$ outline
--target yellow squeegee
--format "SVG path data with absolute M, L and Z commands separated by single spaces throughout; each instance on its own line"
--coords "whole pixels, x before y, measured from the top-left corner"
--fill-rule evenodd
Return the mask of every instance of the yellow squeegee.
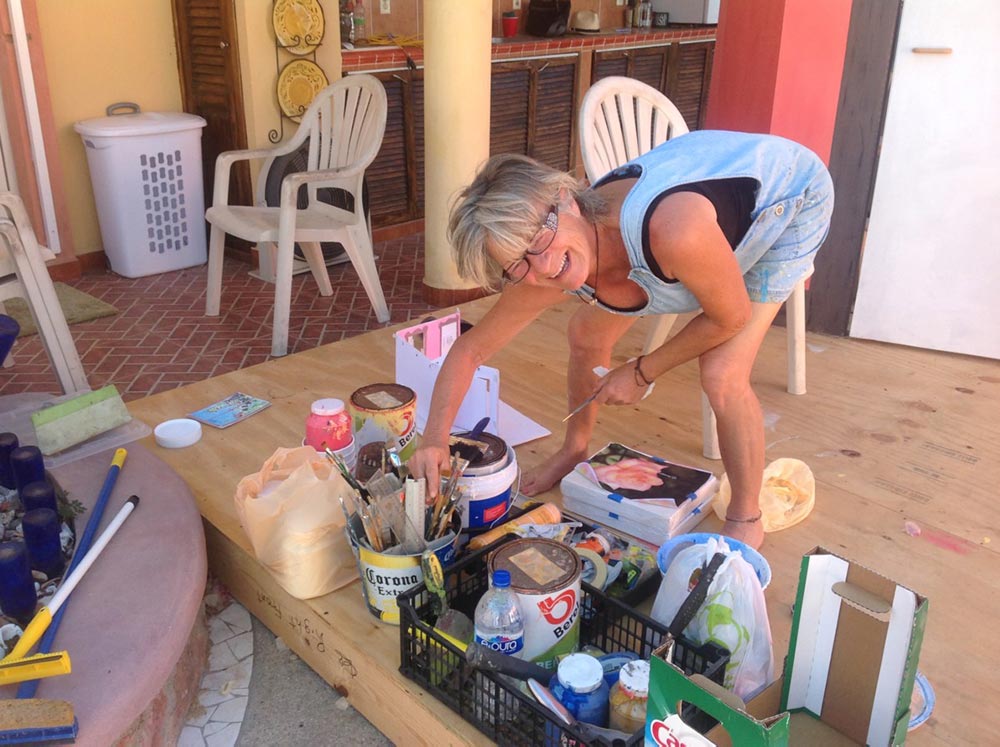
M 50 601 L 42 606 L 28 625 L 18 643 L 0 663 L 0 685 L 10 684 L 71 672 L 71 665 L 67 651 L 27 656 L 48 627 L 54 614 L 65 601 L 87 571 L 137 505 L 140 497 L 133 495 L 126 502 L 108 526 L 72 572 L 62 583 Z

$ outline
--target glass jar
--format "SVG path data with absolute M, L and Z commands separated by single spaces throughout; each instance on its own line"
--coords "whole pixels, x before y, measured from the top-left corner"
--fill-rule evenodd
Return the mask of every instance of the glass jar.
M 619 679 L 610 690 L 609 701 L 610 710 L 609 717 L 610 728 L 619 730 L 630 734 L 645 727 L 648 696 L 650 665 L 648 661 L 638 660 L 626 663 L 621 669 Z
M 311 406 L 311 412 L 306 422 L 305 437 L 305 445 L 312 446 L 316 451 L 323 452 L 327 448 L 336 451 L 349 446 L 353 438 L 351 430 L 351 419 L 342 400 L 330 398 L 314 401 Z

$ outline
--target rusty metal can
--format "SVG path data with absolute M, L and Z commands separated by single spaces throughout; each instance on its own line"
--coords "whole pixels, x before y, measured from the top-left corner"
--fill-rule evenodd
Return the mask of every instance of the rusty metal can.
M 392 383 L 380 383 L 364 386 L 351 394 L 349 406 L 356 445 L 359 450 L 374 442 L 395 446 L 404 462 L 409 459 L 416 447 L 415 435 L 416 397 L 412 389 L 403 385 Z

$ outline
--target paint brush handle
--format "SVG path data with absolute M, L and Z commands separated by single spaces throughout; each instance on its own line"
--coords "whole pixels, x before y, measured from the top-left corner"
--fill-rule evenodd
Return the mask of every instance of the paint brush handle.
M 25 657 L 48 627 L 53 617 L 112 538 L 137 505 L 140 497 L 133 495 L 128 500 L 77 566 L 62 583 L 50 601 L 42 607 L 25 629 L 24 633 L 18 643 L 10 653 L 7 658 L 16 659 Z

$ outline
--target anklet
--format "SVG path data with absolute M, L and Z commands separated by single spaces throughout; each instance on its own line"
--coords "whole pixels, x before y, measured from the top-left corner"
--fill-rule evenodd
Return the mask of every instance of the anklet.
M 757 523 L 762 517 L 762 509 L 756 517 L 747 519 L 734 519 L 729 517 L 727 513 L 725 520 L 732 523 L 743 523 L 750 524 Z

